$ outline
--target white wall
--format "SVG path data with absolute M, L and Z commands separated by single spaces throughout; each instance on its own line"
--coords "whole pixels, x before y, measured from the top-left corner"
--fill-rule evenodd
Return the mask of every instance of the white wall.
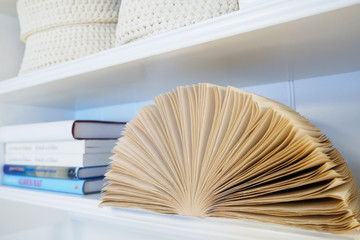
M 360 95 L 360 72 L 349 73 L 320 77 L 295 81 L 295 92 L 296 110 L 309 119 L 314 124 L 318 127 L 330 138 L 334 145 L 340 152 L 351 169 L 357 180 L 358 185 L 360 185 Z
M 41 107 L 20 105 L 12 104 L 0 103 L 0 114 L 1 112 L 0 121 L 0 125 L 10 125 L 30 123 L 45 122 L 52 121 L 69 120 L 74 119 L 75 114 L 73 110 L 62 109 Z
M 20 40 L 20 32 L 19 25 L 18 21 L 16 17 L 7 15 L 0 13 L 0 34 L 1 32 L 0 39 L 0 46 L 7 46 L 1 48 L 0 57 L 0 80 L 4 80 L 13 77 L 17 75 L 22 58 L 24 50 L 24 44 Z

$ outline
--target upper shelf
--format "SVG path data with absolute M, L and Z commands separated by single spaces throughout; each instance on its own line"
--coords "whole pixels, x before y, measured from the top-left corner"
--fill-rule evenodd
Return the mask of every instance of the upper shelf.
M 23 189 L 0 186 L 0 199 L 9 200 L 67 211 L 75 217 L 90 219 L 94 219 L 116 225 L 126 226 L 130 229 L 134 230 L 138 230 L 154 236 L 158 235 L 159 237 L 153 239 L 181 239 L 214 239 L 233 240 L 237 239 L 248 240 L 258 240 L 262 239 L 273 240 L 347 240 L 356 239 L 356 233 L 345 235 L 337 235 L 304 230 L 272 224 L 261 223 L 252 221 L 208 218 L 203 219 L 192 217 L 188 217 L 158 214 L 139 210 L 116 209 L 107 207 L 99 208 L 99 194 L 85 196 L 81 196 Z
M 83 109 L 152 99 L 156 95 L 170 90 L 179 85 L 207 82 L 224 85 L 231 84 L 239 87 L 305 78 L 360 70 L 360 31 L 356 30 L 360 21 L 360 0 L 275 0 L 257 7 L 239 11 L 194 25 L 135 42 L 56 66 L 0 82 L 0 102 L 72 109 Z

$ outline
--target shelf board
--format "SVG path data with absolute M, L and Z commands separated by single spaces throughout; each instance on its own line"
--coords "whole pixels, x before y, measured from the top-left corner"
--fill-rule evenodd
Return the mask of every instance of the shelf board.
M 193 217 L 189 217 L 159 214 L 141 210 L 119 209 L 104 207 L 102 208 L 98 207 L 99 203 L 100 194 L 96 194 L 84 196 L 56 193 L 50 192 L 0 186 L 0 199 L 8 200 L 68 211 L 75 218 L 79 218 L 86 221 L 93 220 L 115 225 L 127 226 L 132 229 L 151 232 L 154 234 L 169 235 L 173 234 L 177 238 L 182 235 L 186 238 L 199 239 L 238 239 L 247 240 L 252 239 L 285 240 L 289 239 L 300 240 L 346 240 L 355 239 L 359 236 L 359 232 L 352 233 L 348 235 L 339 235 L 310 231 L 289 227 L 265 223 L 260 223 L 252 221 L 208 218 L 204 219 Z
M 80 195 L 69 194 L 55 193 L 47 191 L 33 190 L 19 188 L 15 188 L 6 186 L 0 186 L 0 199 L 2 199 L 14 201 L 46 207 L 75 212 L 77 211 L 82 212 L 87 212 L 93 209 L 96 209 L 99 203 L 100 194 Z
M 345 72 L 360 70 L 360 50 L 358 46 L 360 39 L 360 31 L 356 31 L 358 22 L 360 22 L 360 0 L 275 0 L 270 3 L 239 11 L 187 27 L 138 41 L 76 60 L 0 82 L 0 102 L 27 105 L 72 109 L 84 109 L 152 99 L 156 95 L 171 90 L 177 86 L 207 81 L 217 84 L 230 84 L 240 87 Z

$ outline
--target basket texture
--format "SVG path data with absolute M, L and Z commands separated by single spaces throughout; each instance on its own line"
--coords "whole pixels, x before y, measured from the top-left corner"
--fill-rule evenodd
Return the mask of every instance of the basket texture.
M 121 4 L 117 29 L 116 44 L 119 45 L 128 43 L 132 41 L 178 28 L 183 27 L 225 14 L 235 11 L 239 9 L 238 0 L 122 0 Z
M 115 45 L 116 26 L 118 19 L 120 0 L 18 0 L 17 7 L 21 30 L 21 38 L 26 44 L 25 53 L 19 74 L 22 74 L 78 58 L 111 48 Z
M 114 47 L 116 27 L 116 24 L 80 24 L 78 25 L 70 25 L 51 29 L 30 35 L 27 39 L 24 57 L 22 62 L 20 71 L 22 74 L 72 60 Z

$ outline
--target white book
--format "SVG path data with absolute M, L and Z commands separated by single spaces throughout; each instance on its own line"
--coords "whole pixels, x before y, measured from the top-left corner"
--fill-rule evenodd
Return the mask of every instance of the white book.
M 45 141 L 67 141 L 76 139 L 81 140 L 90 139 L 94 140 L 107 139 L 117 139 L 122 136 L 121 133 L 125 126 L 124 122 L 89 121 L 80 120 L 70 120 L 66 121 L 61 121 L 40 123 L 16 125 L 4 126 L 0 128 L 0 142 L 22 142 Z
M 110 163 L 109 157 L 113 154 L 109 153 L 99 153 L 97 154 L 5 154 L 5 164 L 22 165 L 32 165 L 51 166 L 74 167 L 85 167 L 107 165 Z
M 110 153 L 115 145 L 117 140 L 74 140 L 72 141 L 59 141 L 37 142 L 5 143 L 5 153 L 14 154 L 70 154 L 101 153 Z

